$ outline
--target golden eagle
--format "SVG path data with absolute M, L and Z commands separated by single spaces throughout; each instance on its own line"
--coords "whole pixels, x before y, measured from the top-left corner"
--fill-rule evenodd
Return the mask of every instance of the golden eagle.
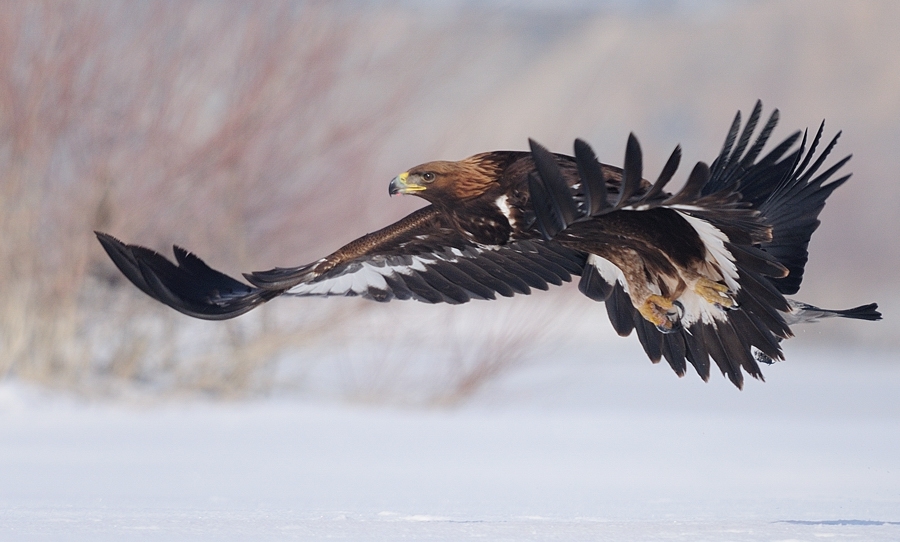
M 833 178 L 850 156 L 823 170 L 823 163 L 837 142 L 839 132 L 816 157 L 824 122 L 807 147 L 807 132 L 797 132 L 759 158 L 779 117 L 776 109 L 754 139 L 763 108 L 758 101 L 742 131 L 740 111 L 735 117 L 721 151 L 710 166 L 698 162 L 681 189 L 673 194 L 664 190 L 679 165 L 681 151 L 677 146 L 654 184 L 643 179 L 641 149 L 633 134 L 628 138 L 623 169 L 600 163 L 587 143 L 576 139 L 573 156 L 554 154 L 531 140 L 531 152 L 503 151 L 481 153 L 457 162 L 439 161 L 422 164 L 396 176 L 389 184 L 389 194 L 415 194 L 430 204 L 391 225 L 349 243 L 332 254 L 307 265 L 243 274 L 250 285 L 222 274 L 182 248 L 174 246 L 175 264 L 150 249 L 125 243 L 97 231 L 98 240 L 123 274 L 146 294 L 189 316 L 213 320 L 234 318 L 277 296 L 359 296 L 378 301 L 413 299 L 430 303 L 455 303 L 528 293 L 580 277 L 579 290 L 593 300 L 604 301 L 613 327 L 623 337 L 635 330 L 644 349 L 654 363 L 664 357 L 680 377 L 689 363 L 707 381 L 711 358 L 734 385 L 743 386 L 742 371 L 761 379 L 759 364 L 783 359 L 780 341 L 792 336 L 790 325 L 835 316 L 871 320 L 881 319 L 875 303 L 845 310 L 826 310 L 784 297 L 798 292 L 808 255 L 807 247 L 827 197 L 850 177 Z

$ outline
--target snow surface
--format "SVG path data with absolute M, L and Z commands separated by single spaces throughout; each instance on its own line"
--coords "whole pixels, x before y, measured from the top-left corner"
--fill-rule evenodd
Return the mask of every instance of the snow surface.
M 768 383 L 750 381 L 741 393 L 717 375 L 706 385 L 693 374 L 679 381 L 666 367 L 650 365 L 635 352 L 592 359 L 568 354 L 510 371 L 481 390 L 474 398 L 454 408 L 403 408 L 285 398 L 233 403 L 177 402 L 140 406 L 67 399 L 9 381 L 0 387 L 0 540 L 683 540 L 900 540 L 900 365 L 891 355 L 857 351 L 789 351 L 789 361 L 767 368 Z

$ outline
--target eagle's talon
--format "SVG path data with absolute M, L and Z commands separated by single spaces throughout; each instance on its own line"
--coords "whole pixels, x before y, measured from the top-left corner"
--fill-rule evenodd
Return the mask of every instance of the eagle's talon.
M 658 325 L 656 327 L 657 330 L 664 334 L 669 334 L 676 333 L 682 330 L 683 327 L 680 321 L 676 321 L 670 323 L 669 327 L 662 326 Z
M 679 302 L 670 300 L 660 295 L 651 294 L 644 303 L 638 310 L 645 319 L 655 325 L 658 330 L 663 333 L 672 333 L 681 329 L 681 324 L 680 319 L 684 312 L 683 305 Z
M 715 303 L 716 307 L 722 310 L 734 310 L 738 308 L 739 308 L 739 306 L 733 299 L 730 305 L 729 304 Z
M 701 277 L 697 282 L 693 288 L 694 292 L 708 302 L 723 310 L 736 309 L 738 305 L 727 285 Z
M 683 326 L 681 320 L 684 314 L 684 305 L 679 301 L 676 300 L 672 302 L 673 308 L 666 312 L 667 320 L 672 324 L 668 327 L 662 326 L 657 326 L 657 329 L 664 334 L 668 334 L 675 333 L 683 329 Z

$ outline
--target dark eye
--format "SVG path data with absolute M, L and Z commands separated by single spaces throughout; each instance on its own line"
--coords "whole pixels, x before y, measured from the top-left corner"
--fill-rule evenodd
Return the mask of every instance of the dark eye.
M 427 183 L 433 182 L 435 179 L 435 174 L 432 172 L 425 172 L 422 176 L 423 181 Z

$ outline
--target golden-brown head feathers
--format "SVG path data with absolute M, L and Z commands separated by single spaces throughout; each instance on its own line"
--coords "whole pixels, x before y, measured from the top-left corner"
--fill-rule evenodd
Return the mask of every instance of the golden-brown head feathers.
M 433 203 L 471 200 L 482 196 L 493 189 L 499 188 L 499 182 L 506 168 L 518 153 L 502 152 L 481 153 L 459 161 L 437 161 L 421 164 L 398 176 L 391 183 L 390 193 L 415 194 Z

